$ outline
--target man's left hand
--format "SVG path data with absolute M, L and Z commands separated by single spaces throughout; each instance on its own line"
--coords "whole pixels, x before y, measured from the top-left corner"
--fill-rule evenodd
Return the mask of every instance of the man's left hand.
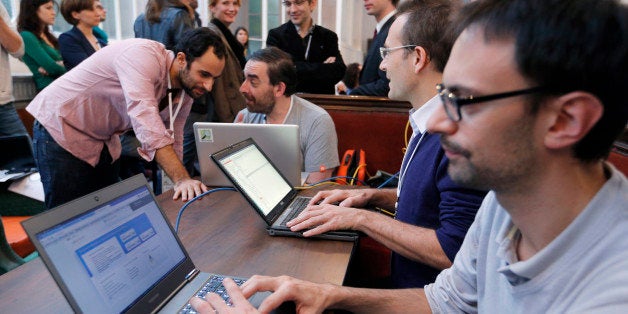
M 174 187 L 174 191 L 173 200 L 177 200 L 180 196 L 182 201 L 187 201 L 209 190 L 202 182 L 192 179 L 188 178 L 182 180 L 175 183 Z
M 294 219 L 285 224 L 293 231 L 298 231 L 310 228 L 313 228 L 303 233 L 305 237 L 321 234 L 329 231 L 342 230 L 356 230 L 363 216 L 364 211 L 360 209 L 336 206 L 336 205 L 325 204 L 323 205 L 311 205 Z

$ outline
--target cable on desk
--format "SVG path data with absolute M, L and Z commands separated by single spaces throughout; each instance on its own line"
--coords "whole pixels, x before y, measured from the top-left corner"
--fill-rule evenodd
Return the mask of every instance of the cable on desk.
M 335 176 L 320 181 L 315 183 L 309 184 L 302 187 L 298 187 L 301 189 L 306 189 L 315 187 L 321 184 L 329 182 L 332 184 L 342 185 L 331 181 L 338 179 L 349 179 L 354 180 L 366 186 L 368 186 L 369 185 L 365 182 L 354 177 L 346 176 Z
M 400 172 L 399 172 L 395 173 L 395 174 L 391 176 L 381 184 L 378 187 L 377 185 L 377 189 L 380 189 L 390 182 L 393 178 L 395 178 L 399 176 Z
M 179 211 L 176 219 L 175 228 L 175 232 L 178 233 L 180 219 L 185 209 L 193 202 L 202 197 L 215 192 L 222 191 L 236 191 L 236 189 L 232 187 L 225 187 L 221 188 L 217 188 L 209 190 L 195 197 L 188 201 L 183 205 Z

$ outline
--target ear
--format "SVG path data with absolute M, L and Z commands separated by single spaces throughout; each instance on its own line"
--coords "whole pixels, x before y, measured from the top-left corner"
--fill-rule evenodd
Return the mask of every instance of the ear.
M 279 82 L 278 84 L 273 87 L 274 97 L 279 97 L 283 96 L 286 90 L 286 84 L 283 82 Z
M 185 66 L 186 61 L 186 57 L 185 53 L 181 52 L 178 52 L 176 56 L 176 60 L 179 64 L 181 66 Z
M 429 63 L 427 51 L 422 47 L 418 46 L 414 48 L 412 56 L 413 60 L 413 68 L 415 73 L 417 74 L 421 71 L 428 66 Z
M 554 106 L 556 114 L 552 124 L 545 138 L 545 143 L 548 148 L 559 149 L 572 146 L 583 138 L 601 118 L 604 110 L 602 102 L 595 96 L 587 92 L 576 91 L 561 96 L 555 100 Z
M 72 11 L 74 12 L 71 12 L 71 16 L 76 20 L 78 21 L 79 19 L 79 15 L 80 13 L 76 11 Z

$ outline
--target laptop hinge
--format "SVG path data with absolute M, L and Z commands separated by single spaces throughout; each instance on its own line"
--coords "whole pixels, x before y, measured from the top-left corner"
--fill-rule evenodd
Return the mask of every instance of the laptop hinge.
M 185 276 L 185 280 L 188 281 L 189 281 L 195 277 L 199 272 L 199 270 L 198 269 L 194 269 L 191 271 Z

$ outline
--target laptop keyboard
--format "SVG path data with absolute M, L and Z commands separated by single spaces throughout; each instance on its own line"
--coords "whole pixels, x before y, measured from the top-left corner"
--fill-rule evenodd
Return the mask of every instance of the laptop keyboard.
M 224 286 L 223 286 L 222 282 L 225 277 L 218 275 L 211 275 L 211 277 L 207 280 L 205 285 L 194 295 L 204 299 L 208 293 L 215 293 L 222 297 L 225 302 L 230 306 L 232 305 L 231 301 Z M 188 302 L 179 312 L 181 314 L 193 314 L 197 313 Z M 241 278 L 232 278 L 239 287 L 247 280 Z
M 281 221 L 280 226 L 286 226 L 286 223 L 291 220 L 298 216 L 307 206 L 311 198 L 309 197 L 296 197 L 293 201 L 290 207 L 290 213 Z

